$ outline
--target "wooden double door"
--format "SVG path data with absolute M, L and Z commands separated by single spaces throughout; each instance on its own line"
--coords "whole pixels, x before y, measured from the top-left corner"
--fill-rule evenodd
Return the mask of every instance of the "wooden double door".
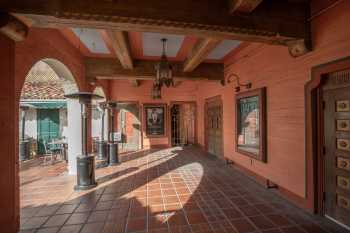
M 205 105 L 205 126 L 206 146 L 207 152 L 214 155 L 218 157 L 223 157 L 223 124 L 222 119 L 223 109 L 221 97 L 212 97 L 214 98 L 207 99 Z
M 323 150 L 323 179 L 324 191 L 323 200 L 324 214 L 328 217 L 346 227 L 350 227 L 350 81 L 350 69 L 347 73 L 341 72 L 330 74 L 323 87 L 322 95 L 323 97 L 323 137 L 324 145 Z

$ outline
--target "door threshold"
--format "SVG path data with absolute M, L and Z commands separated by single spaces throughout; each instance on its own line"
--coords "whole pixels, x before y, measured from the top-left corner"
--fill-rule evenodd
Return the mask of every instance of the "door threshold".
M 327 215 L 325 215 L 325 217 L 338 225 L 344 228 L 345 228 L 345 229 L 350 231 L 350 226 L 346 225 L 331 217 Z

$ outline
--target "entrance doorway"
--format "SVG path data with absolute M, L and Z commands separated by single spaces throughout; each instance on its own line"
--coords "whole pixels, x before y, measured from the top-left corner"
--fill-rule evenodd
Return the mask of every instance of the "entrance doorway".
M 196 104 L 191 102 L 175 102 L 170 104 L 171 124 L 171 146 L 186 145 L 196 144 L 195 128 Z
M 128 102 L 119 102 L 117 106 L 118 106 L 117 113 L 117 128 L 118 132 L 121 132 L 122 137 L 122 141 L 118 144 L 119 148 L 119 152 L 127 152 L 136 151 L 141 149 L 141 123 L 139 113 L 139 107 L 138 103 Z
M 205 105 L 205 134 L 206 144 L 205 142 L 207 152 L 214 155 L 218 157 L 223 157 L 223 151 L 222 122 L 222 115 L 223 109 L 221 96 L 211 98 L 207 99 Z
M 38 154 L 45 154 L 46 152 L 45 148 L 45 144 L 60 137 L 60 127 L 59 114 L 59 110 L 57 109 L 38 109 L 37 112 L 37 118 L 38 124 L 37 128 L 38 138 Z
M 323 148 L 324 192 L 323 204 L 325 217 L 326 216 L 345 226 L 350 227 L 350 81 L 350 70 L 347 70 L 328 74 L 322 89 L 323 103 L 323 130 L 324 146 Z

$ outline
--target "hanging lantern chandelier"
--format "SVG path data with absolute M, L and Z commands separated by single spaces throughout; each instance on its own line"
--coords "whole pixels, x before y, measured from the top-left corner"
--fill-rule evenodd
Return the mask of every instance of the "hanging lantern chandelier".
M 163 47 L 161 59 L 159 63 L 155 66 L 156 74 L 155 81 L 152 88 L 152 97 L 155 99 L 160 99 L 161 97 L 161 90 L 164 85 L 167 87 L 174 86 L 173 76 L 172 71 L 172 67 L 169 62 L 166 55 L 166 47 L 167 39 L 163 38 L 161 40 Z

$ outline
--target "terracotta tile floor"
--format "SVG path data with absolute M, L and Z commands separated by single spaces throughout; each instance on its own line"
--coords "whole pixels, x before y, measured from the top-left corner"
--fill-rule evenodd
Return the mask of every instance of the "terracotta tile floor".
M 99 183 L 98 187 L 92 190 L 81 192 L 72 191 L 75 181 L 74 177 L 66 175 L 64 163 L 59 163 L 49 166 L 43 166 L 38 163 L 24 166 L 21 172 L 21 232 L 100 233 L 123 233 L 128 232 L 147 233 L 185 233 L 189 232 L 198 233 L 263 233 L 326 233 L 347 232 L 325 219 L 309 215 L 295 208 L 272 192 L 263 188 L 231 167 L 216 159 L 203 153 L 199 149 L 190 147 L 184 149 L 178 147 L 168 149 L 144 151 L 122 156 L 122 163 L 117 166 L 97 169 L 96 176 Z

